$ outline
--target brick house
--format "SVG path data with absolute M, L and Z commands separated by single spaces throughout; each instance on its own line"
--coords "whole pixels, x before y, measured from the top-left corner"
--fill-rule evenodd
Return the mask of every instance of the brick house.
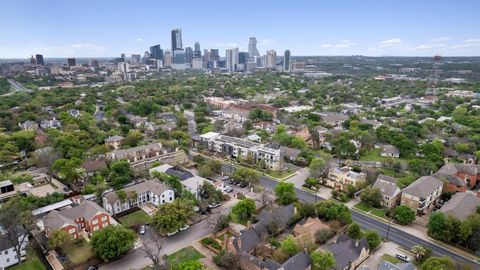
M 69 233 L 72 239 L 77 239 L 84 235 L 90 236 L 94 232 L 102 229 L 111 224 L 111 216 L 101 207 L 93 202 L 85 200 L 78 205 L 58 211 L 54 210 L 50 212 L 42 219 L 45 227 L 45 231 L 48 236 L 56 230 L 63 230 Z
M 134 163 L 139 162 L 157 157 L 163 154 L 162 143 L 153 143 L 148 145 L 143 145 L 126 149 L 118 149 L 107 153 L 106 156 L 107 160 L 126 160 L 130 163 Z
M 435 177 L 445 180 L 448 182 L 445 187 L 445 191 L 452 192 L 464 192 L 475 187 L 480 180 L 480 166 L 477 164 L 465 164 L 447 163 L 434 174 Z

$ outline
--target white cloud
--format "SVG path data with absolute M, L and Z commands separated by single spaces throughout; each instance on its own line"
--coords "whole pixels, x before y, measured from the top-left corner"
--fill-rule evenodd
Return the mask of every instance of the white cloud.
M 262 39 L 258 44 L 258 46 L 267 46 L 272 44 L 276 42 L 275 41 L 271 39 Z
M 449 48 L 453 49 L 460 49 L 467 48 L 480 47 L 480 39 L 473 39 L 475 38 L 471 39 L 463 40 L 465 41 L 461 44 L 454 45 Z
M 328 43 L 324 44 L 321 45 L 322 48 L 328 48 L 339 49 L 343 49 L 350 48 L 358 44 L 355 44 L 357 43 L 347 40 L 343 40 L 335 44 Z
M 401 39 L 397 38 L 394 38 L 386 40 L 380 42 L 379 45 L 380 48 L 397 48 L 403 45 L 403 41 Z
M 431 42 L 443 42 L 448 41 L 452 39 L 452 37 L 448 36 L 444 36 L 446 37 L 442 37 L 436 38 L 431 40 Z
M 446 44 L 423 44 L 413 48 L 413 50 L 424 50 L 435 49 L 442 48 L 446 47 Z
M 145 41 L 141 38 L 138 38 L 134 41 L 141 42 Z

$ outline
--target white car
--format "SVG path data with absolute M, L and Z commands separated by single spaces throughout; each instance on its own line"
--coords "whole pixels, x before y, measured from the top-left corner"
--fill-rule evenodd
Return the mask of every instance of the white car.
M 397 258 L 402 261 L 407 262 L 407 263 L 411 261 L 411 258 L 406 255 L 398 253 L 394 256 Z
M 229 186 L 225 186 L 223 189 L 224 192 L 229 193 L 233 191 L 233 189 Z
M 221 205 L 218 203 L 212 203 L 207 206 L 211 209 L 219 207 Z
M 172 236 L 178 233 L 178 230 L 176 230 L 173 232 L 167 233 L 167 236 Z
M 178 229 L 180 230 L 178 231 L 183 231 L 187 230 L 190 226 L 187 224 L 182 227 Z

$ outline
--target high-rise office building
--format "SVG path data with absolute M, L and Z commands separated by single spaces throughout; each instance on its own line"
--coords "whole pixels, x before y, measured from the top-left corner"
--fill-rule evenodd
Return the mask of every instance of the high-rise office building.
M 226 52 L 226 66 L 229 72 L 233 72 L 237 71 L 239 63 L 239 48 L 234 48 L 232 49 L 227 49 Z
M 274 69 L 276 66 L 276 53 L 273 49 L 268 51 L 267 50 L 266 57 L 266 61 L 265 59 L 266 67 L 267 68 Z
M 192 48 L 190 47 L 186 47 L 185 50 L 185 62 L 191 66 L 194 53 Z
M 126 54 L 124 53 L 121 54 L 121 59 L 124 61 L 122 62 L 126 62 Z
M 257 45 L 257 41 L 255 37 L 250 37 L 249 39 L 248 52 L 251 57 L 256 57 L 260 56 L 260 55 L 256 46 Z
M 291 54 L 289 50 L 285 50 L 284 54 L 284 58 L 283 65 L 285 71 L 289 71 L 290 67 L 290 58 Z
M 202 57 L 200 46 L 199 42 L 195 42 L 194 47 L 193 56 L 194 58 L 198 58 Z
M 203 62 L 206 63 L 210 61 L 210 54 L 208 50 L 206 49 L 204 49 L 203 55 L 202 59 L 203 57 Z
M 132 65 L 136 65 L 140 63 L 141 59 L 141 55 L 139 54 L 132 54 L 131 57 L 131 63 Z
M 212 61 L 219 61 L 220 59 L 219 50 L 217 49 L 211 49 L 209 54 L 210 58 L 209 60 Z
M 67 63 L 69 67 L 74 66 L 76 66 L 76 59 L 74 58 L 67 58 Z
M 163 63 L 165 67 L 170 67 L 172 63 L 172 55 L 170 51 L 169 50 L 165 50 L 164 59 L 164 63 Z
M 100 67 L 99 66 L 99 64 L 98 60 L 94 59 L 90 59 L 89 62 L 89 66 L 96 68 Z
M 158 43 L 157 45 L 151 46 L 150 49 L 150 58 L 152 58 L 156 60 L 163 60 L 163 50 L 162 50 L 160 45 Z
M 123 73 L 128 73 L 129 71 L 129 64 L 126 62 L 118 62 L 118 69 Z
M 35 57 L 36 64 L 40 65 L 44 65 L 44 62 L 43 55 L 39 54 L 36 54 Z
M 171 32 L 171 37 L 172 51 L 183 48 L 182 43 L 182 34 L 181 29 L 173 29 Z
M 239 65 L 238 63 L 237 71 L 246 71 L 247 64 L 249 57 L 249 56 L 248 52 L 239 52 Z

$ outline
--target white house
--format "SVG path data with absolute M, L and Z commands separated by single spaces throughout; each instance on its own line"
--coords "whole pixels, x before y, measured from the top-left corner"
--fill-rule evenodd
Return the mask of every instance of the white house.
M 11 239 L 8 234 L 13 232 L 8 232 L 0 228 L 0 269 L 5 269 L 22 261 L 26 259 L 26 247 L 28 244 L 28 236 L 24 238 L 24 234 L 19 236 L 17 242 L 22 242 L 21 249 L 21 258 L 19 259 L 15 250 L 15 245 L 9 240 Z M 18 228 L 22 231 L 24 231 L 23 228 Z M 28 232 L 23 232 L 26 234 Z
M 112 216 L 138 206 L 150 203 L 157 207 L 161 204 L 172 202 L 175 198 L 174 195 L 174 191 L 158 181 L 154 180 L 147 180 L 135 183 L 121 190 L 125 192 L 127 198 L 123 200 L 118 196 L 118 192 L 112 191 L 103 195 L 103 206 Z
M 205 178 L 201 177 L 181 168 L 177 167 L 167 164 L 163 164 L 161 165 L 150 169 L 150 173 L 157 172 L 164 173 L 171 176 L 177 177 L 185 188 L 198 197 L 198 189 L 206 182 L 210 181 Z

